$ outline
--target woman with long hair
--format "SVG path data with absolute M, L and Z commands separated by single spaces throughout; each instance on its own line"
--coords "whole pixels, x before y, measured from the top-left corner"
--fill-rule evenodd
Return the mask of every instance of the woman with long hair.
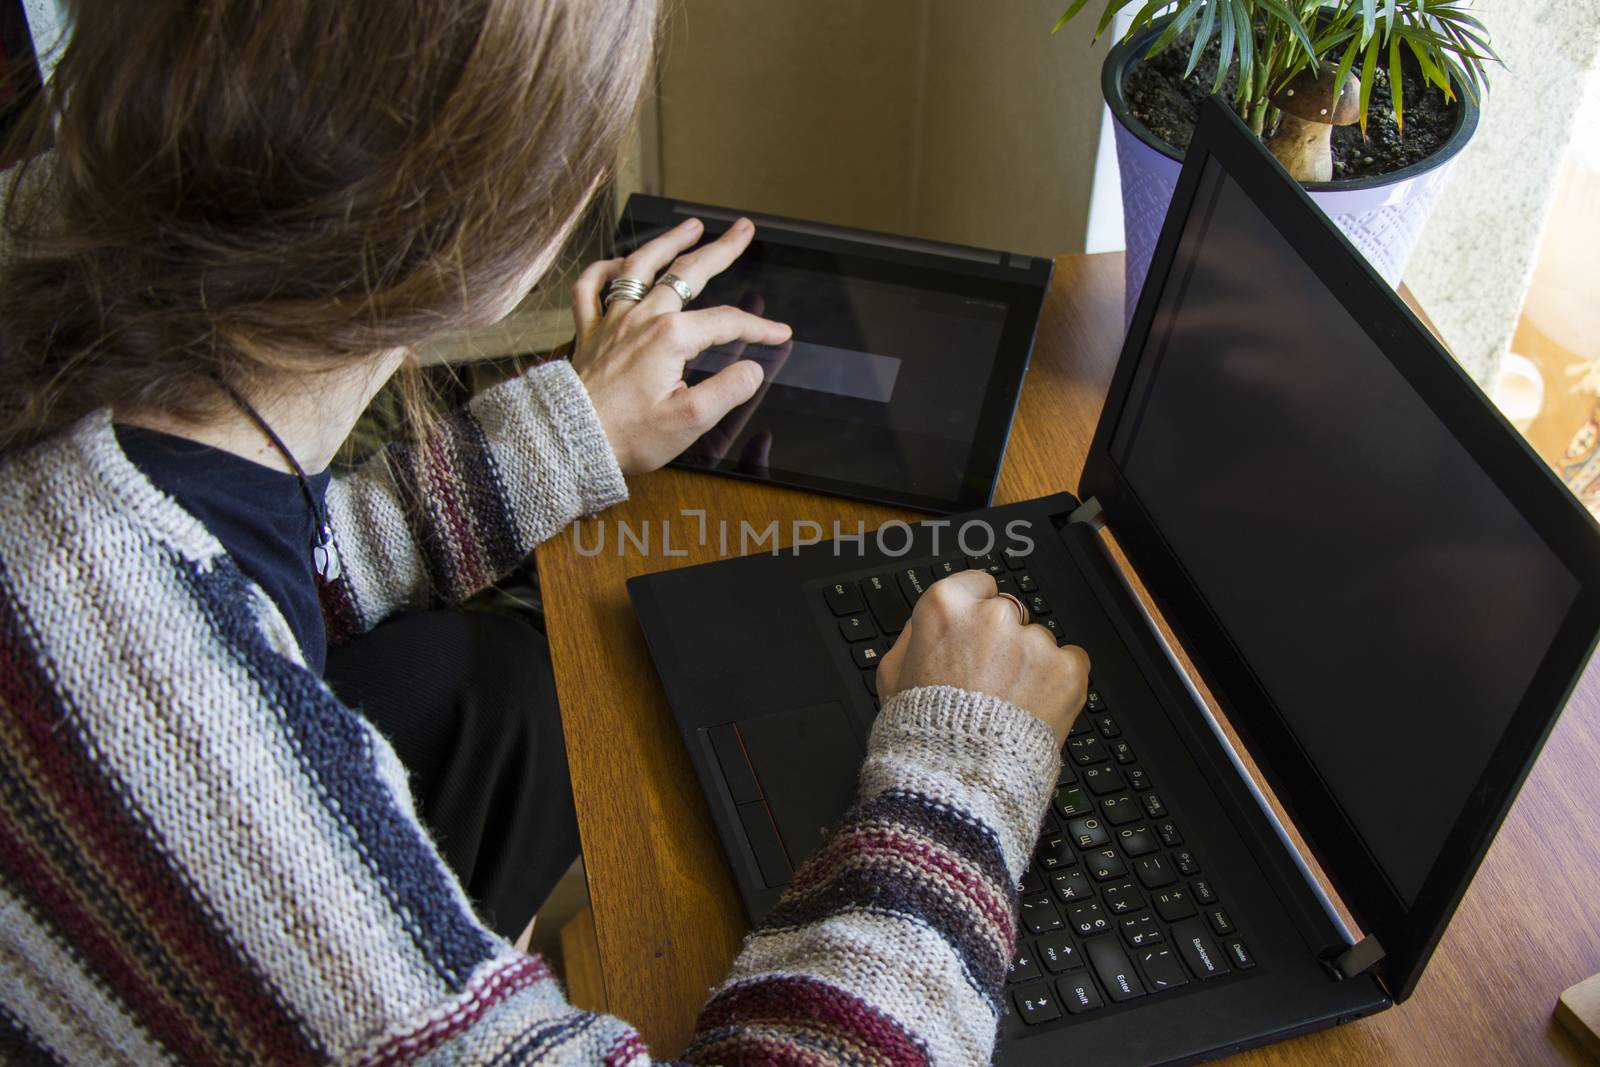
M 733 262 L 754 234 L 747 220 L 708 243 L 693 220 L 622 259 L 591 264 L 574 285 L 575 348 L 441 416 L 426 412 L 412 383 L 418 345 L 504 316 L 547 273 L 609 175 L 640 98 L 659 19 L 654 0 L 74 0 L 71 37 L 29 122 L 31 159 L 4 179 L 6 244 L 0 255 L 0 1057 L 36 1062 L 635 1062 L 650 1055 L 625 1021 L 572 1009 L 542 961 L 510 943 L 577 846 L 547 657 L 533 628 L 449 610 L 520 562 L 545 537 L 626 497 L 625 476 L 658 468 L 760 387 L 760 366 L 744 360 L 689 388 L 683 365 L 710 345 L 783 342 L 789 327 L 728 307 L 683 311 L 683 298 Z M 1059 746 L 1086 693 L 1087 658 L 1019 620 L 986 575 L 968 572 L 933 586 L 879 670 L 883 702 L 853 808 L 740 955 L 684 1056 L 694 1062 L 984 1063 L 990 1055 L 1015 933 L 1015 890 L 1058 773 Z M 333 457 L 376 392 L 393 383 L 409 398 L 410 430 L 350 473 L 329 474 Z

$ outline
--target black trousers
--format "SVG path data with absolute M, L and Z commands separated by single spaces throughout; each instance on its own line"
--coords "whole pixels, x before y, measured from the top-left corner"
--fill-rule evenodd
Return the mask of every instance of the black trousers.
M 402 615 L 329 652 L 324 678 L 344 703 L 363 712 L 390 741 L 409 773 L 418 814 L 489 928 L 514 940 L 579 853 L 579 840 L 552 670 L 544 634 L 518 618 L 487 611 L 429 611 Z

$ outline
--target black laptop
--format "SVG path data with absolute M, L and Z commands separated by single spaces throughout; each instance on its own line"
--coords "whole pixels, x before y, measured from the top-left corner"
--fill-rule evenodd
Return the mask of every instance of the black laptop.
M 1399 300 L 1224 105 L 1205 106 L 1076 494 L 1065 493 L 867 537 L 649 575 L 630 581 L 632 600 L 753 921 L 759 920 L 850 802 L 876 707 L 875 665 L 930 582 L 959 568 L 986 568 L 1059 636 L 1089 650 L 1093 689 L 1064 749 L 1064 769 L 1022 892 L 1019 954 L 1011 970 L 998 1062 L 1187 1063 L 1357 1019 L 1409 996 L 1592 651 L 1600 624 L 1600 529 Z M 1342 923 L 1105 548 L 1111 529 L 1361 929 Z

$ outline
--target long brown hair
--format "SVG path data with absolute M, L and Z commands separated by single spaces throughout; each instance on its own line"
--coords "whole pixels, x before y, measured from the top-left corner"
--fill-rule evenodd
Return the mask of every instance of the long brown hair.
M 99 407 L 151 410 L 194 419 L 216 410 L 218 378 L 246 391 L 284 375 L 330 369 L 475 324 L 552 246 L 614 163 L 641 96 L 657 26 L 654 0 L 78 0 L 70 40 L 25 126 L 34 150 L 53 140 L 53 151 L 11 175 L 5 225 L 11 248 L 0 268 L 0 452 L 35 442 Z

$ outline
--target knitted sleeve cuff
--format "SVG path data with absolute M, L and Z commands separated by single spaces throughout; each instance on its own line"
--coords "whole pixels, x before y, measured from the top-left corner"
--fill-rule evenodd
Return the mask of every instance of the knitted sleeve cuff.
M 957 807 L 987 824 L 998 837 L 1013 879 L 1019 879 L 1029 860 L 1045 810 L 1059 775 L 1060 755 L 1054 734 L 1041 719 L 999 698 L 946 686 L 928 686 L 900 691 L 885 703 L 874 726 L 860 783 L 863 799 L 893 788 L 918 790 Z
M 574 471 L 583 515 L 592 515 L 626 499 L 628 492 L 625 480 L 589 395 L 571 364 L 562 358 L 539 365 L 526 373 L 525 380 L 544 407 L 554 425 L 555 437 L 565 450 Z

